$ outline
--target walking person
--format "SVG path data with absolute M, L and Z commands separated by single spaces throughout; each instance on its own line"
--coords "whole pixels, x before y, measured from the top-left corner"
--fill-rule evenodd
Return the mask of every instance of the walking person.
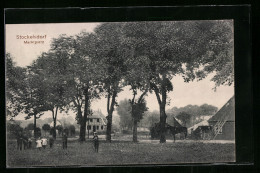
M 67 149 L 67 135 L 64 131 L 63 134 L 62 140 L 63 144 L 63 149 Z
M 39 150 L 41 150 L 42 146 L 42 141 L 40 136 L 37 141 L 36 139 L 36 148 Z
M 98 152 L 99 146 L 99 141 L 98 136 L 96 132 L 94 132 L 93 140 L 94 144 L 95 152 L 99 153 Z
M 45 149 L 47 145 L 47 140 L 44 136 L 41 140 L 42 140 L 42 145 L 43 149 Z

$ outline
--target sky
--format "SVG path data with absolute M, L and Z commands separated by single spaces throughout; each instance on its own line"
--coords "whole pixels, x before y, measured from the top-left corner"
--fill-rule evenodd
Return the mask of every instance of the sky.
M 57 38 L 61 34 L 74 35 L 79 33 L 83 30 L 87 32 L 93 32 L 94 28 L 100 23 L 63 23 L 59 24 L 9 24 L 5 26 L 6 52 L 10 53 L 14 58 L 16 65 L 24 67 L 31 64 L 42 52 L 48 52 L 52 38 Z M 196 105 L 201 105 L 205 103 L 213 105 L 220 108 L 234 95 L 234 86 L 219 86 L 216 91 L 212 90 L 216 83 L 210 81 L 213 75 L 210 75 L 203 80 L 186 83 L 183 80 L 181 76 L 175 76 L 171 81 L 174 88 L 168 95 L 170 99 L 170 105 L 166 106 L 166 110 L 175 106 L 178 107 L 182 107 L 189 104 Z M 159 110 L 159 106 L 155 94 L 154 93 L 146 95 L 147 105 L 150 111 Z M 104 98 L 92 101 L 91 108 L 94 110 L 100 110 L 106 116 L 106 99 Z M 132 93 L 129 89 L 129 87 L 125 87 L 123 91 L 118 94 L 117 101 L 119 102 L 122 100 L 132 98 Z M 24 44 L 25 40 L 41 41 L 41 43 L 35 44 Z M 66 116 L 70 116 L 75 117 L 75 113 L 69 111 L 68 115 L 65 113 L 60 113 L 59 117 Z M 19 39 L 21 38 L 25 38 L 28 36 L 42 36 L 42 39 Z M 21 114 L 14 119 L 24 119 L 25 114 Z M 44 113 L 45 118 L 51 117 L 51 112 Z

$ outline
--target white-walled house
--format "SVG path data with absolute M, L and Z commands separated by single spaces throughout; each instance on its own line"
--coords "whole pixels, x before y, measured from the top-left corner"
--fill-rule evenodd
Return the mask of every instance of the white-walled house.
M 86 123 L 87 123 L 87 129 L 85 129 L 91 133 L 92 132 L 105 132 L 106 130 L 107 121 L 105 116 L 104 116 L 100 110 L 98 111 L 94 111 L 92 115 L 88 117 L 88 119 Z

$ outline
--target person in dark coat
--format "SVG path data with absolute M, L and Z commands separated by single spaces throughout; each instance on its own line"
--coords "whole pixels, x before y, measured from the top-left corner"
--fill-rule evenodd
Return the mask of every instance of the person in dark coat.
M 28 141 L 28 149 L 31 149 L 32 147 L 32 138 L 29 138 Z
M 54 143 L 54 139 L 52 135 L 49 139 L 49 144 L 51 149 L 52 148 Z
M 22 145 L 23 141 L 22 134 L 21 132 L 18 132 L 17 136 L 16 134 L 17 144 L 17 150 L 22 150 Z
M 99 141 L 98 136 L 96 132 L 94 132 L 93 140 L 94 144 L 95 152 L 99 153 L 98 152 L 99 146 Z
M 63 145 L 63 149 L 67 149 L 67 135 L 64 131 L 62 139 Z
M 28 147 L 28 137 L 26 135 L 22 135 L 24 136 L 22 137 L 23 139 L 23 143 L 24 149 L 25 151 Z

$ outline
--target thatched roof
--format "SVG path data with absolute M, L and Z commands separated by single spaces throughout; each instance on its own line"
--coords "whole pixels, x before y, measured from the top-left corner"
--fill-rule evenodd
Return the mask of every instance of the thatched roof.
M 235 96 L 231 97 L 227 103 L 213 116 L 208 120 L 208 122 L 212 122 L 219 121 L 220 120 L 222 116 L 225 116 L 226 121 L 235 121 L 235 99 L 234 97 Z
M 176 119 L 174 116 L 172 121 L 167 122 L 170 126 L 177 127 L 183 127 Z

